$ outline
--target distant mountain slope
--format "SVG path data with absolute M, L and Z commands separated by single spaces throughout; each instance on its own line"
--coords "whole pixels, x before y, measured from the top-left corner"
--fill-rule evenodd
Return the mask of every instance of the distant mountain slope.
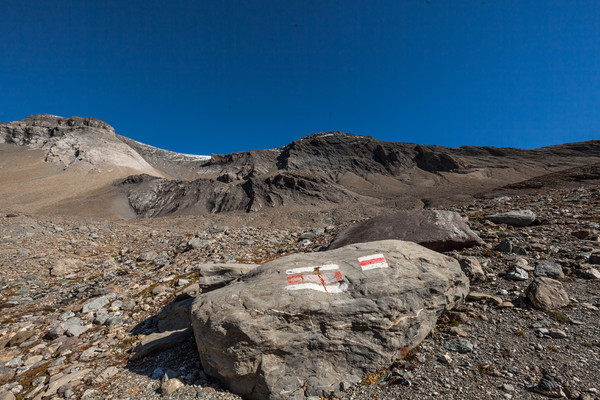
M 211 159 L 211 156 L 194 155 L 178 153 L 161 149 L 141 143 L 121 135 L 116 135 L 117 138 L 133 149 L 147 162 L 155 168 L 175 179 L 184 180 L 191 180 L 199 178 L 197 171 Z
M 379 207 L 421 207 L 463 197 L 559 170 L 600 160 L 600 141 L 561 145 L 532 150 L 483 147 L 446 148 L 438 146 L 383 142 L 368 136 L 360 136 L 339 132 L 326 132 L 303 137 L 279 149 L 269 150 L 256 150 L 223 155 L 212 155 L 210 160 L 197 168 L 195 172 L 200 178 L 192 182 L 142 179 L 138 182 L 132 178 L 120 186 L 136 213 L 143 216 L 230 211 L 255 211 L 281 207 L 310 207 L 324 209 L 351 207 L 358 202 Z
M 46 114 L 27 117 L 23 120 L 0 125 L 0 185 L 2 192 L 0 207 L 28 212 L 45 212 L 52 213 L 110 215 L 133 215 L 126 200 L 113 190 L 101 197 L 98 191 L 111 186 L 113 181 L 140 173 L 163 177 L 167 175 L 150 165 L 133 149 L 118 138 L 110 125 L 97 119 L 76 117 L 64 118 Z
M 246 212 L 277 210 L 312 210 L 318 212 L 342 210 L 349 215 L 359 208 L 366 213 L 388 209 L 430 207 L 440 203 L 467 198 L 476 194 L 572 168 L 586 171 L 587 166 L 600 163 L 600 141 L 567 144 L 531 150 L 468 146 L 457 148 L 401 143 L 384 142 L 371 137 L 338 132 L 311 134 L 278 149 L 248 151 L 222 155 L 196 156 L 176 153 L 149 146 L 116 134 L 110 125 L 93 118 L 65 118 L 44 114 L 0 125 L 0 183 L 3 194 L 0 198 L 0 208 L 34 212 L 126 217 L 138 216 L 149 217 L 176 214 L 206 214 L 237 211 Z

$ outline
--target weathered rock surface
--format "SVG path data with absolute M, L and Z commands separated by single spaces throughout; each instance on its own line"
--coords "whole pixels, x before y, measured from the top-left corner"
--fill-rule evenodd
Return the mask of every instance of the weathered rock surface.
M 441 252 L 454 250 L 483 244 L 482 240 L 471 230 L 458 213 L 448 211 L 432 210 L 406 210 L 391 214 L 382 215 L 357 224 L 339 233 L 328 248 L 332 250 L 354 243 L 362 243 L 383 240 L 401 240 L 414 242 L 433 250 Z
M 539 261 L 541 262 L 536 262 L 534 272 L 534 276 L 539 277 L 546 277 L 556 279 L 560 279 L 564 278 L 564 273 L 561 266 L 557 263 L 546 261 Z
M 474 257 L 468 257 L 460 256 L 456 257 L 460 264 L 461 268 L 466 275 L 469 279 L 471 283 L 482 282 L 486 280 L 485 273 L 481 265 L 478 260 Z
M 329 252 L 287 256 L 266 264 L 241 278 L 239 282 L 199 296 L 192 305 L 192 324 L 200 356 L 205 372 L 221 381 L 234 392 L 253 399 L 286 399 L 325 395 L 337 392 L 342 382 L 359 382 L 362 376 L 385 366 L 402 356 L 403 352 L 418 345 L 431 330 L 442 311 L 452 308 L 464 299 L 468 292 L 469 283 L 456 260 L 428 250 L 414 243 L 398 241 L 381 241 L 352 245 Z
M 207 291 L 221 287 L 258 267 L 258 265 L 254 264 L 215 263 L 214 263 L 212 264 L 203 264 L 198 267 L 199 285 L 203 291 Z
M 174 331 L 188 328 L 190 324 L 189 315 L 191 305 L 193 298 L 189 298 L 173 302 L 166 306 L 157 317 L 157 327 L 160 332 Z
M 527 210 L 516 210 L 503 213 L 494 214 L 485 216 L 485 219 L 490 221 L 496 224 L 504 224 L 521 227 L 530 225 L 535 220 L 536 216 L 533 211 L 525 209 Z
M 534 306 L 535 307 L 542 310 L 552 310 L 563 307 L 569 304 L 569 298 L 565 290 L 560 282 L 551 278 L 542 277 L 538 278 L 535 278 L 532 283 L 528 286 L 526 291 L 529 299 Z
M 0 390 L 0 400 L 15 400 L 16 398 L 12 392 L 4 390 Z
M 132 350 L 131 360 L 136 360 L 155 352 L 164 350 L 178 345 L 181 341 L 186 340 L 190 337 L 192 333 L 190 329 L 183 329 L 179 330 L 169 331 L 158 333 L 153 333 L 144 337 Z
M 82 268 L 83 264 L 80 260 L 75 259 L 71 258 L 67 258 L 63 259 L 59 259 L 51 266 L 50 271 L 50 275 L 55 276 L 61 277 L 70 274 L 78 272 Z

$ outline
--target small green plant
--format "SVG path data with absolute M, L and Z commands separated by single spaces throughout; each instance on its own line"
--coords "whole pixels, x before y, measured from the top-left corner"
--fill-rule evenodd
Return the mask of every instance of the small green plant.
M 489 364 L 479 364 L 477 368 L 479 373 L 482 375 L 492 375 L 494 371 L 494 369 L 493 365 Z
M 552 318 L 553 319 L 557 322 L 564 324 L 566 324 L 570 322 L 569 318 L 565 313 L 558 311 L 552 311 L 549 313 Z

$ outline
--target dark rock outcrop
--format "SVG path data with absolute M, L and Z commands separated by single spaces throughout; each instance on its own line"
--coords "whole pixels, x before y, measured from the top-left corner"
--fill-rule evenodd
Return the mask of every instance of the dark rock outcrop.
M 129 203 L 138 215 L 148 217 L 177 213 L 216 213 L 230 211 L 256 211 L 266 208 L 288 205 L 302 205 L 311 206 L 339 204 L 357 200 L 361 197 L 319 175 L 304 173 L 283 172 L 266 178 L 253 177 L 244 181 L 227 183 L 211 179 L 200 179 L 190 182 L 169 180 L 150 176 L 132 176 L 117 184 L 127 195 Z
M 454 212 L 434 210 L 406 210 L 391 214 L 381 215 L 354 225 L 347 229 L 340 232 L 331 244 L 329 249 L 336 249 L 351 244 L 394 239 L 414 242 L 433 250 L 443 252 L 483 244 L 482 240 L 469 228 L 460 215 Z

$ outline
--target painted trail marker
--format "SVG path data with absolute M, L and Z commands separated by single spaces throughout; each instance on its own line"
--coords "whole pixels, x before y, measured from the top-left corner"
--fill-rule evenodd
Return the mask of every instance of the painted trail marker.
M 370 256 L 359 257 L 358 260 L 362 270 L 364 271 L 373 269 L 384 268 L 389 268 L 389 267 L 383 254 L 368 255 Z
M 342 272 L 336 271 L 340 267 L 335 264 L 322 265 L 324 266 L 294 268 L 286 270 L 288 286 L 286 286 L 286 290 L 300 290 L 307 289 L 319 291 L 327 293 L 340 293 L 344 291 L 346 286 L 338 283 L 343 280 Z

